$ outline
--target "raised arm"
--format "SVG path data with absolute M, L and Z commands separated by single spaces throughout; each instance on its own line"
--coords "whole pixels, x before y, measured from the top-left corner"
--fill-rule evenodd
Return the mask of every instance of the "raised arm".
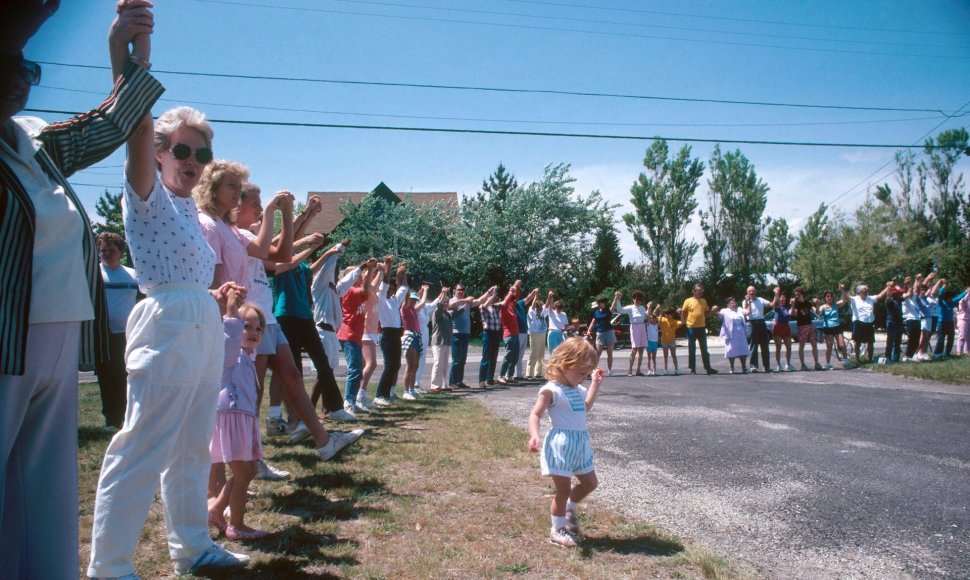
M 620 315 L 621 311 L 619 310 L 620 304 L 620 300 L 622 295 L 622 291 L 616 291 L 610 309 L 613 312 Z
M 321 270 L 326 262 L 332 257 L 335 264 L 337 257 L 342 254 L 345 246 L 341 243 L 338 243 L 326 251 L 310 265 L 314 275 Z
M 422 310 L 427 303 L 427 297 L 429 286 L 428 284 L 422 284 L 419 290 L 419 300 L 413 307 L 415 311 Z
M 771 304 L 772 309 L 777 308 L 780 300 L 781 290 L 780 286 L 776 286 L 774 289 L 774 295 Z M 844 295 L 844 286 L 840 284 L 840 289 L 842 289 Z
M 275 274 L 280 274 L 295 268 L 315 251 L 319 245 L 310 244 L 303 250 L 293 257 L 290 261 L 286 262 L 276 263 L 274 269 Z
M 284 223 L 287 219 L 292 220 L 292 195 L 285 191 L 279 191 L 265 207 L 256 240 L 249 243 L 247 250 L 249 256 L 261 259 L 269 259 L 271 247 L 274 237 L 276 209 L 282 210 Z M 288 206 L 289 212 L 283 209 Z M 292 256 L 286 258 L 278 261 L 284 261 Z
M 875 298 L 876 301 L 882 300 L 891 294 L 892 290 L 895 286 L 895 280 L 888 280 L 884 288 Z
M 294 238 L 299 239 L 303 234 L 310 221 L 322 208 L 319 196 L 312 196 L 308 201 L 307 205 L 302 212 L 298 215 L 294 221 Z

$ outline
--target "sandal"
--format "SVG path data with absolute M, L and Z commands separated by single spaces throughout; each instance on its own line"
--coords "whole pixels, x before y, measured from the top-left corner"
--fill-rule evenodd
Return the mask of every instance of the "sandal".
M 250 530 L 238 530 L 230 525 L 225 529 L 226 537 L 232 540 L 241 540 L 245 541 L 250 540 L 255 540 L 264 538 L 270 534 L 265 531 L 252 529 Z
M 632 377 L 635 375 L 631 372 L 629 372 L 625 375 L 628 377 Z

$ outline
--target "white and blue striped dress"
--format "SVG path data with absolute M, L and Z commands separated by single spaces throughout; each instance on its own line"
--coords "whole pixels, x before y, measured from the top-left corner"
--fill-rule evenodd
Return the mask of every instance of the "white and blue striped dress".
M 569 387 L 550 380 L 541 390 L 551 392 L 552 402 L 548 408 L 552 426 L 544 439 L 540 458 L 542 475 L 571 477 L 588 473 L 594 471 L 594 459 L 586 422 L 586 399 L 587 389 L 581 386 Z

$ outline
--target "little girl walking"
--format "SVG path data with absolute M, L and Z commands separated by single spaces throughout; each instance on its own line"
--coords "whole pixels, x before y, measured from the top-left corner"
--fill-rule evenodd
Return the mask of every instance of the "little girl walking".
M 529 420 L 529 450 L 535 452 L 540 450 L 539 427 L 543 414 L 548 411 L 552 425 L 541 445 L 542 449 L 540 458 L 542 475 L 551 477 L 555 486 L 555 495 L 551 505 L 552 528 L 549 541 L 562 546 L 576 547 L 579 528 L 575 505 L 597 487 L 598 483 L 594 468 L 594 459 L 587 427 L 586 415 L 597 397 L 604 378 L 604 370 L 596 368 L 598 360 L 597 351 L 587 340 L 576 337 L 565 341 L 554 351 L 544 375 L 550 381 L 540 389 L 537 401 Z M 592 372 L 592 380 L 588 390 L 579 384 Z M 572 485 L 572 476 L 578 478 L 578 484 Z
M 233 473 L 209 505 L 208 523 L 232 540 L 252 540 L 265 537 L 267 532 L 247 527 L 244 522 L 248 486 L 257 473 L 257 460 L 262 458 L 257 409 L 257 382 L 253 358 L 265 327 L 265 316 L 260 308 L 252 304 L 237 305 L 238 296 L 234 290 L 229 290 L 225 320 L 225 359 L 217 410 L 217 418 L 210 446 L 213 472 L 223 472 L 227 463 Z M 229 507 L 229 520 L 228 525 L 223 514 Z

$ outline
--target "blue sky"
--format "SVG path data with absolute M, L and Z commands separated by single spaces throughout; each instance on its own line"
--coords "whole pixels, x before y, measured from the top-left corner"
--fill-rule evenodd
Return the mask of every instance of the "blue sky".
M 957 1 L 773 2 L 629 2 L 590 0 L 496 0 L 490 1 L 364 0 L 157 0 L 152 62 L 157 70 L 399 83 L 460 85 L 708 99 L 939 110 L 951 115 L 970 101 L 970 3 Z M 213 119 L 246 120 L 783 141 L 901 144 L 921 142 L 924 133 L 968 125 L 967 117 L 948 119 L 937 112 L 843 110 L 389 87 L 184 76 L 157 73 L 168 89 L 154 114 L 178 104 L 193 104 Z M 613 140 L 234 125 L 217 123 L 214 144 L 215 156 L 242 161 L 265 192 L 285 188 L 304 198 L 307 191 L 367 191 L 382 180 L 395 191 L 451 191 L 472 195 L 501 160 L 521 183 L 539 178 L 546 163 L 570 162 L 579 194 L 597 189 L 625 211 L 649 141 Z M 823 201 L 848 211 L 863 200 L 869 183 L 891 182 L 892 149 L 724 144 L 721 149 L 740 148 L 770 187 L 768 214 L 799 223 Z M 113 15 L 109 2 L 66 2 L 26 48 L 28 59 L 70 64 L 107 65 L 106 32 Z M 45 65 L 42 85 L 33 89 L 28 108 L 86 110 L 111 88 L 106 71 Z M 72 179 L 78 183 L 120 186 L 123 150 Z M 623 224 L 618 225 L 625 262 L 641 257 Z M 91 214 L 103 187 L 76 187 Z M 693 153 L 706 161 L 714 145 L 696 142 Z M 702 208 L 706 206 L 706 180 L 696 192 Z M 699 237 L 696 219 L 688 233 Z

